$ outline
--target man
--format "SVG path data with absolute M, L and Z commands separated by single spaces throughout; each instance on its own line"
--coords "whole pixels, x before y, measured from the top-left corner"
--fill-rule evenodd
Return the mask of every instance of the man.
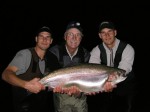
M 106 92 L 99 94 L 100 98 L 101 98 L 100 101 L 102 106 L 99 108 L 103 109 L 99 111 L 104 112 L 132 112 L 133 110 L 133 99 L 135 95 L 135 90 L 136 92 L 135 85 L 136 85 L 135 78 L 133 73 L 133 69 L 134 55 L 135 53 L 133 48 L 131 45 L 124 42 L 116 38 L 117 32 L 117 31 L 113 23 L 108 21 L 105 21 L 101 23 L 99 27 L 99 31 L 98 36 L 99 34 L 100 39 L 102 39 L 102 43 L 93 48 L 91 52 L 91 56 L 89 62 L 90 63 L 96 63 L 103 64 L 108 66 L 117 67 L 125 70 L 126 71 L 127 79 L 124 81 L 118 84 L 117 87 L 112 90 L 112 92 L 108 93 Z
M 62 68 L 76 65 L 80 63 L 86 63 L 89 61 L 90 53 L 84 48 L 80 46 L 81 41 L 83 37 L 83 34 L 82 29 L 79 22 L 74 21 L 69 23 L 64 34 L 64 37 L 65 43 L 61 45 L 56 45 L 50 48 L 50 51 L 57 56 L 57 57 Z M 78 94 L 70 95 L 66 94 L 54 93 L 54 98 L 55 112 L 88 112 L 87 104 L 86 99 L 86 95 L 85 95 L 81 93 L 77 95 Z M 71 92 L 74 89 L 70 89 Z M 73 92 L 71 93 L 76 93 L 74 92 Z M 76 92 L 76 89 L 75 90 Z
M 3 72 L 2 75 L 2 79 L 12 85 L 13 95 L 13 101 L 15 112 L 41 112 L 51 110 L 51 109 L 48 102 L 49 94 L 44 86 L 40 83 L 39 82 L 40 78 L 42 78 L 46 72 L 49 72 L 54 70 L 58 68 L 59 64 L 57 59 L 52 53 L 48 52 L 47 53 L 50 59 L 46 60 L 45 55 L 48 48 L 49 48 L 53 41 L 52 34 L 51 30 L 47 27 L 44 26 L 38 30 L 37 34 L 35 38 L 36 43 L 35 47 L 24 49 L 19 51 Z M 47 60 L 49 64 L 45 64 L 47 63 Z

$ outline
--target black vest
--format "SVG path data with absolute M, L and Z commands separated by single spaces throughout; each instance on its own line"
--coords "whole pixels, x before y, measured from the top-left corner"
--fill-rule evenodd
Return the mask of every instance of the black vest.
M 31 61 L 29 66 L 26 72 L 22 74 L 18 75 L 18 77 L 24 80 L 28 81 L 36 77 L 41 78 L 43 76 L 41 72 L 40 73 L 39 64 L 39 58 L 34 49 L 35 48 L 29 48 L 29 51 L 30 49 L 32 55 L 31 57 Z M 16 102 L 20 102 L 22 101 L 26 98 L 28 94 L 27 90 L 24 89 L 19 87 L 14 86 L 12 87 L 13 91 L 13 95 L 15 99 L 15 100 L 19 100 Z
M 126 94 L 135 92 L 136 84 L 135 76 L 133 72 L 133 70 L 128 74 L 126 75 L 128 76 L 125 81 L 122 82 L 117 85 L 117 88 L 114 89 L 113 92 L 120 95 L 124 95 Z M 127 43 L 120 41 L 118 48 L 115 55 L 114 62 L 114 67 L 118 68 L 116 67 L 118 67 L 120 60 L 121 62 L 122 53 L 125 48 L 127 44 Z M 100 43 L 99 48 L 101 52 L 100 58 L 101 60 L 101 64 L 107 65 L 107 58 L 105 49 L 102 43 L 101 45 Z
M 53 109 L 53 100 L 49 100 L 51 97 L 52 99 L 52 93 L 51 91 L 43 90 L 40 92 L 36 94 L 32 93 L 30 93 L 26 90 L 22 88 L 14 86 L 13 87 L 13 103 L 15 107 L 15 112 L 41 112 L 52 111 Z M 39 63 L 39 58 L 37 54 L 34 49 L 35 48 L 29 48 L 29 49 L 31 52 L 31 61 L 29 66 L 26 72 L 23 74 L 18 75 L 18 77 L 24 80 L 30 80 L 36 77 L 41 78 L 44 76 L 41 72 L 40 70 Z M 45 64 L 45 74 L 46 72 L 48 73 L 53 71 L 59 68 L 60 68 L 57 57 L 52 53 L 48 51 L 47 51 L 44 58 Z
M 18 75 L 18 77 L 24 80 L 30 80 L 36 77 L 41 78 L 43 77 L 43 75 L 40 70 L 39 65 L 39 58 L 37 54 L 34 49 L 35 48 L 29 48 L 29 50 L 30 50 L 32 55 L 30 64 L 26 72 L 22 74 Z

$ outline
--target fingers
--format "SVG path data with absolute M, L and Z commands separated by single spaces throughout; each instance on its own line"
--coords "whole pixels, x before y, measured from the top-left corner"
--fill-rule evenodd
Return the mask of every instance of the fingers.
M 98 92 L 94 92 L 86 93 L 86 95 L 95 95 L 99 93 L 100 93 L 100 91 Z
M 79 88 L 76 87 L 76 86 L 72 86 L 68 88 L 64 88 L 64 93 L 68 94 L 69 95 L 76 95 L 80 94 L 80 92 Z
M 45 89 L 45 86 L 43 85 L 39 82 L 40 78 L 35 78 L 29 81 L 26 81 L 24 87 L 25 89 L 32 93 L 39 93 L 40 91 Z
M 54 88 L 53 91 L 53 92 L 64 93 L 70 95 L 77 95 L 81 93 L 79 88 L 75 86 L 67 87 L 65 88 L 61 86 L 58 86 Z
M 104 86 L 104 91 L 107 92 L 112 92 L 113 88 L 117 87 L 115 86 L 117 85 L 112 85 L 112 83 L 107 81 Z
M 63 90 L 61 86 L 58 86 L 54 88 L 53 91 L 54 92 L 64 93 L 63 92 Z

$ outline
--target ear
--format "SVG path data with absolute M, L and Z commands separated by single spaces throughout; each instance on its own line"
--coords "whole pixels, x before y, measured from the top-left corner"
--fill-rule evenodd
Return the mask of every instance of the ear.
M 66 40 L 67 36 L 65 34 L 64 36 L 64 40 Z
M 50 41 L 51 45 L 53 41 L 53 38 L 51 38 L 51 43 Z
M 38 38 L 36 35 L 35 40 L 37 43 L 37 38 Z
M 99 32 L 98 34 L 101 39 L 101 34 Z
M 67 36 L 67 30 L 64 34 L 64 40 L 66 40 Z
M 115 30 L 115 37 L 117 34 L 117 30 Z

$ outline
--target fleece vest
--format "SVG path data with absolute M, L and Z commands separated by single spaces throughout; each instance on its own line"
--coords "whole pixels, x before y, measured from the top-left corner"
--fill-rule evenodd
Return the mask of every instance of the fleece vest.
M 69 61 L 67 57 L 69 57 L 69 56 L 66 50 L 65 45 L 61 45 L 63 46 L 59 46 L 59 59 L 58 59 L 61 66 L 61 67 L 72 66 L 79 63 L 84 63 L 84 51 L 82 47 L 79 47 L 78 51 L 74 58 L 75 58 L 77 59 L 72 61 L 71 63 L 70 59 Z M 65 62 L 69 62 L 70 60 L 70 64 L 68 65 L 65 64 Z

